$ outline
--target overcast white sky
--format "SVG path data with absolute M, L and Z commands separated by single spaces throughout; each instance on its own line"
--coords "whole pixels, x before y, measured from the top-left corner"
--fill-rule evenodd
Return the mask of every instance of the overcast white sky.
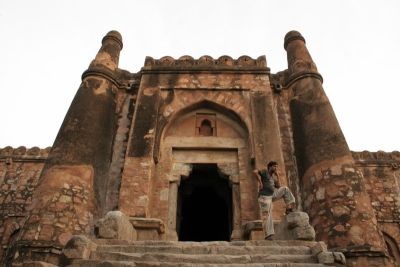
M 400 70 L 400 1 L 304 0 L 300 1 L 280 0 L 273 1 L 203 0 L 199 1 L 177 0 L 142 1 L 68 0 L 0 0 L 0 148 L 10 145 L 16 147 L 23 145 L 44 147 L 51 146 L 74 95 L 80 84 L 80 77 L 100 48 L 102 37 L 111 29 L 117 30 L 123 35 L 124 45 L 120 59 L 120 68 L 135 72 L 139 71 L 147 55 L 157 58 L 167 55 L 175 57 L 188 54 L 196 58 L 206 54 L 216 57 L 227 54 L 235 58 L 245 54 L 254 58 L 265 54 L 272 73 L 287 69 L 286 54 L 283 48 L 283 38 L 287 32 L 294 29 L 300 31 L 306 39 L 308 48 L 324 80 L 324 87 L 335 111 L 351 150 L 389 151 L 400 150 L 399 134 L 400 130 L 399 116 L 400 88 L 396 83 Z

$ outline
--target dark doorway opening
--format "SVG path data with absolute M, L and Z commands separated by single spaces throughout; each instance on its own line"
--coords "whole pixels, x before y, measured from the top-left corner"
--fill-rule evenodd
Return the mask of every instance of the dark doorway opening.
M 180 241 L 229 241 L 232 230 L 232 193 L 228 177 L 223 177 L 223 174 L 218 173 L 218 169 L 216 164 L 194 164 L 192 171 L 189 177 L 181 180 L 178 193 L 177 230 Z

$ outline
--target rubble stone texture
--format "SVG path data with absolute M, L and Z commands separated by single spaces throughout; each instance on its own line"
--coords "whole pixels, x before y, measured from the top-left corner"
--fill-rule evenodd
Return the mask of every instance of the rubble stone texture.
M 315 231 L 313 227 L 309 223 L 309 218 L 306 212 L 292 212 L 285 217 L 277 227 L 275 237 L 276 239 L 289 240 L 307 240 L 311 241 L 315 240 Z
M 137 239 L 137 235 L 135 230 L 129 220 L 129 218 L 119 211 L 111 211 L 106 214 L 106 216 L 98 221 L 96 226 L 96 235 L 100 238 L 116 239 L 127 240 L 132 241 Z
M 309 53 L 303 35 L 294 31 L 288 33 L 283 41 L 289 63 L 286 70 L 271 73 L 264 55 L 254 59 L 245 55 L 235 59 L 228 56 L 216 58 L 183 56 L 177 59 L 168 56 L 157 59 L 147 57 L 140 71 L 134 73 L 118 68 L 119 55 L 123 47 L 121 34 L 112 30 L 103 38 L 101 47 L 82 77 L 82 81 L 51 149 L 4 147 L 0 151 L 0 261 L 5 264 L 62 264 L 64 247 L 74 244 L 83 251 L 69 247 L 71 255 L 89 257 L 92 247 L 88 240 L 95 237 L 95 224 L 110 211 L 125 214 L 127 218 L 123 227 L 118 222 L 108 225 L 119 233 L 108 238 L 147 240 L 162 242 L 190 241 L 241 242 L 263 238 L 257 199 L 257 183 L 252 170 L 264 168 L 270 160 L 277 161 L 281 168 L 280 183 L 292 189 L 297 201 L 297 208 L 311 224 L 292 226 L 293 218 L 284 216 L 284 202 L 274 202 L 273 220 L 290 228 L 292 239 L 312 239 L 315 230 L 315 240 L 327 243 L 328 251 L 322 244 L 313 257 L 320 264 L 345 264 L 349 266 L 394 266 L 395 262 L 400 263 L 400 193 L 400 152 L 351 152 L 322 85 L 323 79 Z M 257 256 L 256 264 L 273 262 L 276 258 Z M 119 230 L 132 227 L 137 236 L 126 236 Z M 250 263 L 251 256 L 243 257 L 243 264 Z

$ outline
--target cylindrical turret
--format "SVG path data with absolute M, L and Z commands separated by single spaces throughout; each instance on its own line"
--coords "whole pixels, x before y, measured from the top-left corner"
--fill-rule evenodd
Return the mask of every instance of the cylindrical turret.
M 328 99 L 322 87 L 322 79 L 305 45 L 305 40 L 299 32 L 291 31 L 285 37 L 284 46 L 287 52 L 289 74 L 286 83 L 293 93 L 290 102 L 290 107 L 292 116 L 294 140 L 303 196 L 303 207 L 309 214 L 317 235 L 317 239 L 327 242 L 330 248 L 340 249 L 344 251 L 349 261 L 358 265 L 368 257 L 373 256 L 376 261 L 385 261 L 385 246 L 382 236 L 377 227 L 377 221 L 368 195 L 365 189 L 363 176 L 361 172 L 355 169 L 354 162 L 344 136 Z
M 41 175 L 38 186 L 34 194 L 29 216 L 22 229 L 20 237 L 15 246 L 18 251 L 19 260 L 30 258 L 57 263 L 59 255 L 55 251 L 63 247 L 72 235 L 93 232 L 93 219 L 102 215 L 106 196 L 109 167 L 112 156 L 112 145 L 116 127 L 116 89 L 115 72 L 118 66 L 119 53 L 122 48 L 122 37 L 117 31 L 111 31 L 103 38 L 102 45 L 96 57 L 82 76 L 82 83 L 76 94 L 60 129 Z M 53 254 L 47 254 L 45 259 L 40 259 L 41 249 L 46 249 L 52 247 Z
M 102 68 L 105 67 L 114 72 L 118 67 L 120 51 L 123 49 L 122 37 L 120 33 L 116 31 L 110 31 L 102 40 L 102 45 L 97 54 L 94 60 L 90 63 L 89 69 L 92 69 L 98 67 Z
M 351 157 L 350 151 L 330 103 L 322 87 L 322 77 L 318 72 L 316 67 L 305 45 L 305 41 L 301 34 L 295 31 L 291 31 L 285 37 L 285 48 L 287 53 L 289 76 L 287 83 L 289 84 L 294 96 L 291 102 L 291 109 L 294 125 L 296 132 L 305 135 L 296 142 L 297 153 L 300 153 L 299 168 L 302 174 L 315 163 L 340 157 Z

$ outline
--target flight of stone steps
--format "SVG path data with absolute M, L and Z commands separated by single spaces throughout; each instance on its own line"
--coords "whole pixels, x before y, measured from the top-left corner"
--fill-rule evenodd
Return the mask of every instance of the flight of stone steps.
M 206 242 L 149 241 L 128 241 L 108 239 L 95 239 L 90 241 L 89 247 L 87 241 L 78 241 L 72 250 L 64 252 L 67 258 L 66 265 L 71 267 L 84 266 L 136 266 L 151 267 L 156 266 L 175 267 L 191 267 L 195 266 L 204 267 L 230 266 L 235 267 L 294 267 L 343 266 L 345 260 L 342 253 L 328 252 L 323 242 L 293 240 L 289 241 L 238 241 L 226 242 L 222 241 Z

